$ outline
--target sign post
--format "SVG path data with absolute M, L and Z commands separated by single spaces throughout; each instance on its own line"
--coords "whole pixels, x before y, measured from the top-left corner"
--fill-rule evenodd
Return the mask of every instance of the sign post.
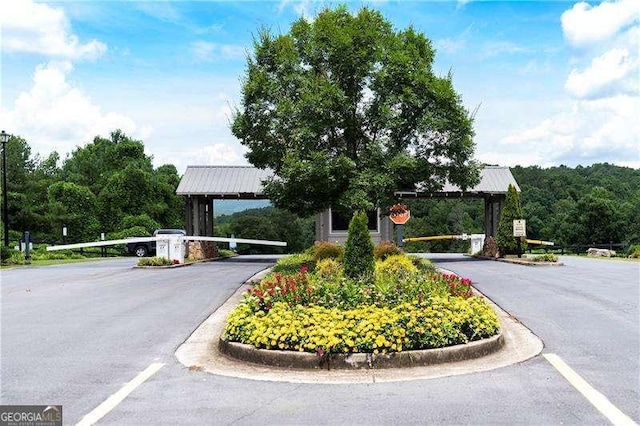
M 513 235 L 516 240 L 518 258 L 521 258 L 522 252 L 521 243 L 521 239 L 526 236 L 526 222 L 523 218 L 518 220 L 513 220 Z
M 398 247 L 403 247 L 404 231 L 404 225 L 410 218 L 410 211 L 405 204 L 396 204 L 391 207 L 390 214 L 390 220 L 396 225 L 396 229 L 397 243 Z

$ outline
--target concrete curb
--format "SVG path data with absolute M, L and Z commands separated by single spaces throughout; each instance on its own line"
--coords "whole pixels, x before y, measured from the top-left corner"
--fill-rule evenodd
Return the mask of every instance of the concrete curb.
M 219 342 L 219 349 L 221 353 L 246 362 L 274 367 L 301 369 L 338 369 L 342 370 L 367 369 L 406 368 L 439 364 L 462 361 L 486 356 L 501 349 L 504 345 L 504 339 L 501 333 L 496 336 L 478 341 L 443 348 L 397 352 L 386 354 L 357 353 L 347 354 L 327 354 L 320 356 L 311 353 L 277 350 L 258 349 L 250 345 L 227 341 L 221 338 Z
M 226 356 L 220 349 L 219 341 L 223 331 L 228 314 L 234 309 L 249 285 L 242 285 L 228 300 L 195 330 L 192 334 L 175 352 L 176 359 L 191 371 L 202 371 L 213 374 L 246 379 L 298 383 L 325 383 L 329 384 L 390 382 L 436 378 L 487 371 L 523 362 L 538 355 L 544 347 L 541 340 L 514 318 L 487 299 L 497 313 L 501 323 L 502 335 L 495 340 L 502 340 L 502 347 L 486 356 L 470 359 L 460 359 L 450 358 L 447 362 L 422 366 L 409 366 L 405 368 L 383 368 L 339 369 L 332 366 L 331 370 L 317 368 L 309 369 L 302 369 L 294 367 L 274 367 L 250 363 Z M 265 270 L 251 278 L 248 282 L 259 280 L 270 271 Z

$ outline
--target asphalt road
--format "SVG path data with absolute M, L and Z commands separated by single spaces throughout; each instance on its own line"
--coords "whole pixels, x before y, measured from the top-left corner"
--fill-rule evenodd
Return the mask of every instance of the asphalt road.
M 354 424 L 426 423 L 449 424 L 607 424 L 607 419 L 542 356 L 508 367 L 482 373 L 438 379 L 355 385 L 325 385 L 278 383 L 230 378 L 190 370 L 177 362 L 172 353 L 207 316 L 223 303 L 245 279 L 273 263 L 273 259 L 252 258 L 208 263 L 167 270 L 133 270 L 134 258 L 93 263 L 2 271 L 1 314 L 1 404 L 63 404 L 65 424 L 74 424 L 153 363 L 163 363 L 162 368 L 139 386 L 101 420 L 100 424 L 327 424 L 340 422 Z M 439 256 L 436 260 L 446 268 L 472 278 L 478 288 L 540 336 L 545 343 L 544 353 L 555 353 L 628 416 L 638 422 L 639 340 L 638 311 L 640 272 L 638 264 L 564 258 L 567 266 L 560 268 L 533 268 L 486 261 L 469 261 L 459 256 Z

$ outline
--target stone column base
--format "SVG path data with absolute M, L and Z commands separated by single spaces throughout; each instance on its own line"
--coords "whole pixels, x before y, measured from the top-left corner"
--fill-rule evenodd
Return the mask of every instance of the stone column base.
M 215 242 L 209 241 L 189 241 L 188 243 L 186 255 L 188 259 L 194 260 L 198 260 L 209 259 L 218 257 L 218 251 Z

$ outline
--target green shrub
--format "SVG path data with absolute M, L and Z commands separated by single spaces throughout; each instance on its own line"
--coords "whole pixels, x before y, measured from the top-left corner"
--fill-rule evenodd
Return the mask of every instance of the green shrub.
M 235 252 L 231 250 L 225 249 L 220 249 L 219 247 L 218 252 L 218 256 L 221 257 L 231 257 L 235 255 Z
M 376 276 L 381 275 L 385 275 L 397 277 L 401 276 L 405 276 L 410 274 L 414 274 L 418 272 L 417 268 L 408 256 L 398 254 L 387 257 L 384 261 L 377 261 L 375 264 L 375 272 Z
M 164 257 L 149 257 L 145 258 L 140 258 L 138 261 L 138 266 L 169 266 L 174 264 L 174 262 Z
M 77 259 L 82 259 L 85 257 L 77 253 L 75 253 L 71 250 L 66 250 L 46 251 L 46 246 L 39 246 L 37 249 L 31 252 L 31 256 L 32 260 L 54 260 Z
M 402 249 L 392 242 L 388 241 L 383 241 L 375 247 L 374 252 L 374 256 L 375 260 L 384 260 L 388 257 L 394 255 L 402 254 L 403 253 Z
M 517 251 L 517 244 L 513 234 L 513 220 L 519 219 L 523 219 L 523 212 L 520 200 L 520 196 L 515 187 L 510 184 L 506 196 L 504 207 L 501 213 L 497 231 L 496 240 L 500 256 L 503 257 L 508 254 L 515 254 Z M 526 249 L 527 245 L 523 238 L 521 245 L 521 249 L 523 253 Z
M 422 258 L 415 256 L 408 256 L 409 258 L 419 271 L 423 273 L 436 273 L 437 269 L 429 259 Z
M 4 262 L 11 257 L 14 251 L 14 250 L 6 246 L 2 246 L 0 250 L 0 259 L 3 263 Z
M 4 259 L 2 263 L 6 265 L 23 265 L 27 263 L 23 252 L 15 250 L 11 250 L 10 253 L 8 251 L 8 258 Z
M 316 266 L 311 254 L 307 253 L 298 253 L 279 259 L 271 270 L 275 273 L 284 274 L 294 274 L 306 268 L 307 270 L 312 271 Z
M 393 308 L 367 305 L 347 310 L 314 306 L 290 305 L 280 302 L 275 303 L 269 312 L 255 311 L 249 303 L 241 303 L 228 317 L 223 337 L 227 340 L 249 344 L 259 348 L 287 350 L 317 353 L 350 353 L 354 352 L 377 353 L 398 352 L 408 349 L 424 349 L 442 347 L 469 342 L 497 334 L 499 330 L 499 319 L 485 300 L 474 298 L 467 300 L 455 297 L 434 297 L 427 303 L 405 303 Z
M 342 264 L 338 261 L 332 258 L 327 258 L 317 262 L 315 269 L 315 274 L 317 278 L 328 281 L 334 281 L 339 280 L 342 278 L 344 271 Z
M 539 255 L 533 257 L 532 260 L 535 262 L 558 262 L 558 258 L 555 254 L 549 253 L 545 254 Z
M 628 257 L 631 258 L 640 258 L 640 245 L 631 245 L 628 252 Z
M 368 219 L 366 213 L 362 211 L 358 211 L 354 215 L 349 225 L 347 241 L 345 245 L 344 264 L 345 275 L 350 278 L 355 279 L 372 276 L 374 272 L 374 247 L 368 229 Z
M 344 248 L 341 246 L 333 244 L 329 242 L 323 242 L 316 242 L 312 248 L 312 255 L 315 262 L 325 259 L 334 259 L 341 260 L 344 255 Z

